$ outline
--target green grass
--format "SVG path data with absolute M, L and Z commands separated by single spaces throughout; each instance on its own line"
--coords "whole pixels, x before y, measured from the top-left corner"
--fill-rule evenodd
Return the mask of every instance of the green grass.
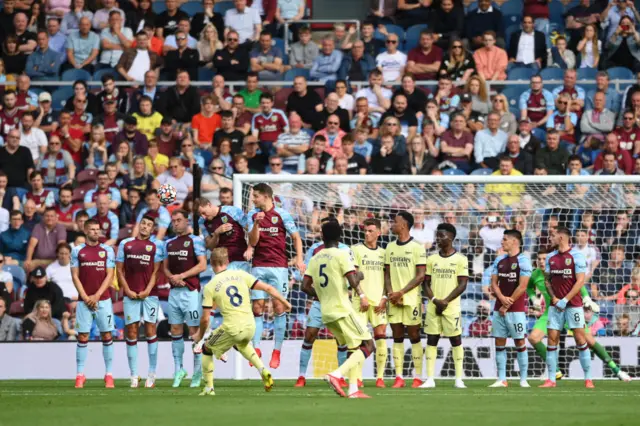
M 198 390 L 186 387 L 172 389 L 168 380 L 159 381 L 155 389 L 129 389 L 126 380 L 116 380 L 116 389 L 104 389 L 102 381 L 88 381 L 83 390 L 73 389 L 74 380 L 64 381 L 0 381 L 0 426 L 31 425 L 97 425 L 120 426 L 172 425 L 179 426 L 221 425 L 328 426 L 401 425 L 464 426 L 590 425 L 611 426 L 640 424 L 638 406 L 640 382 L 627 384 L 615 381 L 597 381 L 595 390 L 584 389 L 582 381 L 560 381 L 557 389 L 538 389 L 539 381 L 531 380 L 532 389 L 520 389 L 513 380 L 509 389 L 487 389 L 488 381 L 467 380 L 468 390 L 453 389 L 451 381 L 439 381 L 435 390 L 375 388 L 372 382 L 365 382 L 365 391 L 373 398 L 369 400 L 340 400 L 322 381 L 309 381 L 305 389 L 293 389 L 293 381 L 277 381 L 272 393 L 265 393 L 258 381 L 216 381 L 216 397 L 197 397 Z

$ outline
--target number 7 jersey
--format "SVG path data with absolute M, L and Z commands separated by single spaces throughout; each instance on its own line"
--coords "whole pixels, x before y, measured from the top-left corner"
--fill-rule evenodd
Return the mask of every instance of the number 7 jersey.
M 202 304 L 203 308 L 213 308 L 214 304 L 219 310 L 223 318 L 223 328 L 231 333 L 234 331 L 241 331 L 247 327 L 255 327 L 255 322 L 250 299 L 250 291 L 258 280 L 250 274 L 241 270 L 229 270 L 227 269 L 217 274 L 204 288 Z
M 347 284 L 345 278 L 349 273 L 355 273 L 355 267 L 350 252 L 336 247 L 325 248 L 314 256 L 309 263 L 305 276 L 311 278 L 321 306 L 322 319 L 325 324 L 330 323 L 347 316 L 354 311 L 348 295 Z

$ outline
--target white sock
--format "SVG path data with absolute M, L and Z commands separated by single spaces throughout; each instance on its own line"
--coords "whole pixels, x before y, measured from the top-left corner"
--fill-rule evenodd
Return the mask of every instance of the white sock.
M 334 377 L 339 379 L 343 378 L 342 374 L 338 371 L 340 370 L 336 370 L 328 374 Z
M 350 383 L 349 385 L 349 389 L 348 394 L 350 395 L 355 393 L 358 392 L 359 389 L 358 388 L 357 382 L 355 383 Z

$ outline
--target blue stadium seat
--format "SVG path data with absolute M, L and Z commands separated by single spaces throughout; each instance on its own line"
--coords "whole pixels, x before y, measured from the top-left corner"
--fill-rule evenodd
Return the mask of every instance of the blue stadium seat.
M 503 16 L 508 15 L 517 15 L 522 16 L 523 12 L 523 4 L 522 0 L 508 0 L 507 2 L 503 3 L 500 9 L 503 15 Z
M 204 10 L 202 3 L 199 1 L 190 1 L 181 5 L 180 8 L 191 17 L 193 17 L 196 13 L 203 12 Z
M 591 80 L 595 79 L 598 70 L 593 68 L 579 68 L 577 71 L 577 79 L 580 80 Z
M 520 30 L 520 25 L 518 24 L 511 24 L 507 26 L 505 24 L 505 42 L 507 47 L 509 46 L 512 34 Z
M 198 154 L 204 159 L 205 164 L 205 168 L 207 168 L 207 170 L 209 166 L 213 160 L 213 154 L 211 151 L 207 150 L 197 149 L 196 152 Z
M 420 24 L 409 27 L 405 35 L 405 40 L 404 51 L 408 51 L 418 46 L 421 32 L 422 31 L 428 28 L 427 24 Z
M 452 176 L 461 175 L 465 175 L 467 174 L 463 171 L 459 169 L 448 168 L 443 171 L 443 175 L 448 175 Z
M 68 69 L 62 73 L 61 78 L 62 81 L 75 81 L 77 80 L 90 81 L 92 78 L 91 74 L 87 71 L 83 69 Z
M 205 67 L 200 67 L 198 70 L 198 81 L 204 81 L 211 82 L 214 76 L 216 75 L 215 70 Z
M 400 44 L 402 44 L 405 38 L 405 33 L 403 28 L 397 25 L 390 24 L 386 24 L 385 27 L 388 33 L 393 33 L 397 35 L 398 35 L 399 40 Z M 376 38 L 381 40 L 385 40 L 386 36 L 378 31 L 379 30 L 376 30 L 374 36 Z
M 94 81 L 101 81 L 102 77 L 105 75 L 111 75 L 115 78 L 116 82 L 120 80 L 120 74 L 113 68 L 104 68 L 94 72 L 92 79 Z
M 564 5 L 558 0 L 552 0 L 549 4 L 549 13 L 550 19 L 549 17 L 550 22 L 563 25 L 564 23 L 564 16 L 563 18 L 564 10 Z
M 232 1 L 217 1 L 214 7 L 214 12 L 223 16 L 226 12 L 228 10 L 234 7 L 234 5 Z
M 622 67 L 616 67 L 607 69 L 609 76 L 610 80 L 618 79 L 625 80 L 635 80 L 635 77 L 633 73 L 630 69 Z
M 538 127 L 537 128 L 533 128 L 531 131 L 532 135 L 544 142 L 546 141 L 546 130 L 542 128 Z
M 284 55 L 286 56 L 284 39 L 280 38 L 273 38 L 272 41 L 272 46 L 279 48 L 283 54 Z
M 24 270 L 20 266 L 14 265 L 5 265 L 2 269 L 7 272 L 11 273 L 13 278 L 14 288 L 14 294 L 18 294 L 17 288 L 18 289 L 26 284 L 26 274 Z
M 493 171 L 491 169 L 487 168 L 479 168 L 481 169 L 477 169 L 471 172 L 470 175 L 479 175 L 484 176 L 491 175 L 491 174 Z
M 166 5 L 164 1 L 153 1 L 152 4 L 152 9 L 154 13 L 159 14 L 167 10 Z
M 52 107 L 54 111 L 61 111 L 63 108 L 67 100 L 74 94 L 72 86 L 65 86 L 57 89 L 52 93 Z
M 474 3 L 469 4 L 466 10 L 467 13 L 475 10 L 479 7 L 478 6 L 477 2 L 472 2 Z M 501 9 L 499 4 L 495 2 L 492 1 L 491 4 L 494 9 L 498 9 L 499 10 Z
M 524 80 L 529 81 L 531 77 L 537 73 L 537 71 L 531 68 L 516 67 L 511 69 L 507 74 L 507 80 Z
M 22 200 L 28 192 L 28 190 L 24 188 L 19 187 L 15 187 L 16 194 L 21 202 Z
M 520 95 L 527 89 L 523 90 L 522 87 L 519 87 L 510 86 L 503 90 L 502 94 L 506 96 L 509 105 L 510 111 L 513 107 L 517 111 L 519 110 L 519 106 L 518 106 Z M 519 117 L 519 113 L 515 115 Z
M 303 76 L 308 79 L 310 78 L 310 71 L 309 69 L 301 68 L 292 68 L 285 73 L 283 77 L 284 81 L 293 81 L 295 77 L 299 76 Z
M 512 26 L 518 27 L 516 29 L 520 29 L 521 22 L 522 18 L 522 14 L 504 14 L 504 12 L 503 11 L 502 23 L 504 28 L 508 28 Z
M 562 80 L 564 76 L 564 70 L 561 69 L 556 67 L 551 67 L 553 68 L 546 68 L 542 70 L 541 69 L 540 75 L 545 81 L 548 80 Z

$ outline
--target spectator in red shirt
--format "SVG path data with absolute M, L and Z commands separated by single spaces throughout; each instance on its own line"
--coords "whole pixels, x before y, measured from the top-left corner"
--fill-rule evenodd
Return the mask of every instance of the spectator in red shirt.
M 605 153 L 611 153 L 615 155 L 618 169 L 622 170 L 626 174 L 632 174 L 633 170 L 633 161 L 631 156 L 628 151 L 620 148 L 620 144 L 617 135 L 614 133 L 610 133 L 607 137 L 603 151 L 597 156 L 594 165 L 594 171 L 597 171 L 603 168 L 603 161 Z
M 214 113 L 217 99 L 214 95 L 209 95 L 201 98 L 201 112 L 194 116 L 191 122 L 191 126 L 193 133 L 193 138 L 199 145 L 201 149 L 209 149 L 212 143 L 214 133 L 221 125 L 221 115 Z
M 621 116 L 622 121 L 622 125 L 616 128 L 614 132 L 618 138 L 620 148 L 629 152 L 629 154 L 636 154 L 640 153 L 640 129 L 636 124 L 634 113 L 630 110 L 625 110 Z
M 441 135 L 441 150 L 445 160 L 450 162 L 458 168 L 467 173 L 471 170 L 471 157 L 473 150 L 474 139 L 471 133 L 465 129 L 466 125 L 466 119 L 461 113 L 455 113 L 451 120 L 451 128 Z
M 416 80 L 435 80 L 436 76 L 441 64 L 443 53 L 441 48 L 433 45 L 433 31 L 429 30 L 423 30 L 420 35 L 419 45 L 410 51 L 408 55 L 407 62 L 406 71 L 413 74 Z
M 58 223 L 64 227 L 68 231 L 73 231 L 77 229 L 74 219 L 75 212 L 81 209 L 81 206 L 72 204 L 73 194 L 73 190 L 67 186 L 60 189 L 59 196 L 59 203 L 55 204 L 55 209 L 58 219 Z
M 490 306 L 488 301 L 484 300 L 479 303 L 477 309 L 477 316 L 475 320 L 470 324 L 469 329 L 469 335 L 472 337 L 489 337 L 491 334 L 492 323 L 489 317 L 490 311 Z
M 289 124 L 285 112 L 279 109 L 273 108 L 274 100 L 273 96 L 268 93 L 263 93 L 260 97 L 260 112 L 253 116 L 251 128 L 252 135 L 256 137 L 260 142 L 260 148 L 264 155 L 271 155 L 273 145 L 281 133 L 288 131 Z

